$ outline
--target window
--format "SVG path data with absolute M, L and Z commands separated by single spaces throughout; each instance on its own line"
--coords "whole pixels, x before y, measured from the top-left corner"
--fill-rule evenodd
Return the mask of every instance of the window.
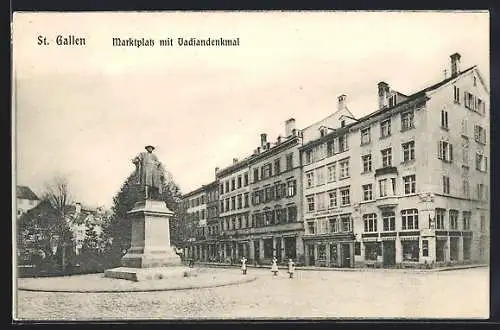
M 231 210 L 235 210 L 236 208 L 236 196 L 232 196 L 234 197 L 231 197 Z
M 369 144 L 371 139 L 370 132 L 370 127 L 366 127 L 368 128 L 361 129 L 361 145 Z
M 485 111 L 485 102 L 472 94 L 468 92 L 464 92 L 464 104 L 466 108 L 484 115 Z
M 387 211 L 382 213 L 383 225 L 383 230 L 386 231 L 395 231 L 395 213 L 391 211 Z
M 395 195 L 395 189 L 396 181 L 395 177 L 390 179 L 383 179 L 379 180 L 379 196 L 382 197 L 391 196 Z
M 280 169 L 280 159 L 276 159 L 274 162 L 274 174 L 276 175 L 280 174 L 281 170 Z
M 340 230 L 339 222 L 337 217 L 331 217 L 327 220 L 329 221 L 329 226 L 330 232 L 339 232 Z
M 220 211 L 221 213 L 224 212 L 224 201 L 221 200 L 220 203 Z
M 318 193 L 317 195 L 316 193 L 317 210 L 324 210 L 326 208 L 325 203 L 325 193 Z
M 373 214 L 367 214 L 363 215 L 364 229 L 365 232 L 376 232 L 377 230 L 377 218 L 375 213 L 371 213 Z
M 327 135 L 328 131 L 329 130 L 325 127 L 321 127 L 320 130 L 320 136 L 323 137 L 326 135 Z
M 312 150 L 307 150 L 305 153 L 305 161 L 306 165 L 312 163 Z
M 458 87 L 454 86 L 454 102 L 456 103 L 460 103 L 460 89 Z
M 271 172 L 271 163 L 264 165 L 261 169 L 262 175 L 262 179 L 265 179 L 270 177 L 272 173 Z
M 372 159 L 371 154 L 366 155 L 362 156 L 363 172 L 363 173 L 367 173 L 372 171 Z
M 479 125 L 474 125 L 474 135 L 475 141 L 482 144 L 486 144 L 486 130 L 482 127 Z
M 316 174 L 317 180 L 316 185 L 321 185 L 325 184 L 325 168 L 324 166 L 316 169 Z
M 391 148 L 388 148 L 381 151 L 382 157 L 382 165 L 383 167 L 387 167 L 392 166 L 392 152 Z
M 243 177 L 239 176 L 237 178 L 237 188 L 241 188 L 242 186 L 242 178 Z
M 287 197 L 291 197 L 295 196 L 296 192 L 296 180 L 292 180 L 287 182 Z
M 408 111 L 410 112 L 402 113 L 401 116 L 401 125 L 402 131 L 408 130 L 409 129 L 414 128 L 414 115 L 413 111 Z
M 402 229 L 405 230 L 415 230 L 419 228 L 418 225 L 418 210 L 416 209 L 407 209 L 401 211 L 402 221 Z
M 446 162 L 452 162 L 453 160 L 453 145 L 446 141 L 439 141 L 438 150 L 438 158 Z
M 437 208 L 435 211 L 435 229 L 439 229 L 441 230 L 445 229 L 445 214 L 446 210 L 441 208 Z
M 484 214 L 481 214 L 480 217 L 480 231 L 483 232 L 486 230 L 486 218 Z
M 463 230 L 470 230 L 470 226 L 471 212 L 467 211 L 463 211 Z
M 337 192 L 336 190 L 332 190 L 328 192 L 329 198 L 329 208 L 336 208 L 337 206 Z
M 408 162 L 414 160 L 415 160 L 415 142 L 413 141 L 409 141 L 411 142 L 404 143 L 402 144 L 403 156 L 403 162 Z
M 467 140 L 465 138 L 462 142 L 462 161 L 463 165 L 464 165 L 468 166 L 469 160 L 469 145 Z
M 345 120 L 341 120 L 341 127 L 345 127 Z
M 226 198 L 225 201 L 225 210 L 228 211 L 230 210 L 230 205 L 229 207 L 230 203 L 230 199 L 228 198 Z
M 466 198 L 470 198 L 470 190 L 469 179 L 464 179 L 463 182 L 463 196 Z
M 468 126 L 467 119 L 462 119 L 461 122 L 461 134 L 466 137 L 467 137 L 468 133 Z
M 331 140 L 327 142 L 327 157 L 333 156 L 335 152 L 334 148 L 335 146 L 334 141 L 332 138 Z
M 459 212 L 456 210 L 450 210 L 449 212 L 450 230 L 458 230 L 458 216 Z
M 351 231 L 351 219 L 349 215 L 344 215 L 346 216 L 341 216 L 341 222 L 342 230 L 343 232 L 347 232 Z
M 450 181 L 448 176 L 443 176 L 443 194 L 450 194 Z
M 348 187 L 346 188 L 344 188 L 340 189 L 341 201 L 341 206 L 345 206 L 350 205 L 350 188 Z
M 347 150 L 348 150 L 347 137 L 346 135 L 341 135 L 343 136 L 339 136 L 339 152 L 343 152 Z
M 306 197 L 308 208 L 308 212 L 313 212 L 315 209 L 315 205 L 314 196 L 310 196 Z
M 447 129 L 448 129 L 448 112 L 444 110 L 442 110 L 441 113 L 441 127 Z
M 234 178 L 231 180 L 231 189 L 232 191 L 236 189 L 236 182 Z
M 306 187 L 309 188 L 313 187 L 314 185 L 314 172 L 312 171 L 307 173 L 306 174 Z
M 313 148 L 313 154 L 312 152 L 313 162 L 314 162 L 318 161 L 326 157 L 326 155 L 325 144 L 321 144 Z
M 293 169 L 293 153 L 291 153 L 286 155 L 286 169 L 289 170 Z
M 242 195 L 241 194 L 237 196 L 237 208 L 240 209 L 243 207 L 242 199 Z
M 259 171 L 256 167 L 254 170 L 253 179 L 254 177 L 254 182 L 257 182 L 259 179 Z
M 367 184 L 362 186 L 363 194 L 363 199 L 364 201 L 368 201 L 373 199 L 372 188 L 372 184 Z
M 294 205 L 288 207 L 288 222 L 296 222 L 297 220 L 297 207 Z
M 314 234 L 315 232 L 315 228 L 314 223 L 313 221 L 309 221 L 308 223 L 307 221 L 307 232 L 310 234 Z
M 378 251 L 379 243 L 375 242 L 364 242 L 365 250 L 365 260 L 369 260 L 373 261 L 377 260 Z
M 381 128 L 381 138 L 389 137 L 391 134 L 391 120 L 390 118 L 381 122 L 380 126 Z
M 479 184 L 477 184 L 477 199 L 480 200 L 485 200 L 485 185 L 481 183 Z
M 404 189 L 404 195 L 416 193 L 416 176 L 414 175 L 411 175 L 403 177 Z
M 336 164 L 329 164 L 327 167 L 327 178 L 328 182 L 332 182 L 336 180 Z
M 396 105 L 397 103 L 397 94 L 395 93 L 391 95 L 390 94 L 389 101 L 389 107 L 392 107 Z
M 403 261 L 410 261 L 417 262 L 419 259 L 419 241 L 417 240 L 410 240 L 408 241 L 403 241 L 401 242 L 403 258 L 402 257 Z
M 349 177 L 349 161 L 348 159 L 339 162 L 340 168 L 340 179 L 346 178 Z

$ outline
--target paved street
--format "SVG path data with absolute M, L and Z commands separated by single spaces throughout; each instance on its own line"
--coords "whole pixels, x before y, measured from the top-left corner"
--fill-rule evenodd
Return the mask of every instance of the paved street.
M 295 279 L 288 279 L 282 270 L 279 277 L 273 278 L 268 269 L 249 269 L 249 273 L 257 274 L 257 280 L 245 284 L 223 287 L 182 291 L 122 293 L 53 293 L 18 291 L 18 318 L 23 319 L 53 320 L 128 319 L 165 319 L 194 318 L 198 319 L 257 318 L 397 318 L 405 317 L 418 318 L 487 318 L 489 311 L 489 269 L 485 267 L 441 272 L 419 273 L 400 272 L 396 270 L 378 270 L 363 272 L 335 271 L 300 271 Z M 239 269 L 215 269 L 212 271 L 238 273 Z

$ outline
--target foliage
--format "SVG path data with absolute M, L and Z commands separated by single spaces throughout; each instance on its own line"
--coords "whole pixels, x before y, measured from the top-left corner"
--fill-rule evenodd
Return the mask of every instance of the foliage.
M 133 208 L 135 203 L 142 199 L 143 193 L 137 183 L 137 178 L 133 172 L 127 178 L 113 199 L 112 215 L 108 224 L 104 229 L 106 235 L 112 239 L 111 253 L 117 262 L 126 250 L 130 248 L 131 230 L 132 225 L 126 213 Z M 179 187 L 174 181 L 171 175 L 167 173 L 163 188 L 162 198 L 170 210 L 174 212 L 174 215 L 170 221 L 170 235 L 172 244 L 177 245 L 183 238 L 184 230 L 178 214 L 181 197 L 181 193 Z

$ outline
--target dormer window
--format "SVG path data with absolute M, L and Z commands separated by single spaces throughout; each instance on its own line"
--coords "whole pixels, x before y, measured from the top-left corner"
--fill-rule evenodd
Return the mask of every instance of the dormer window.
M 341 127 L 345 127 L 345 120 L 342 120 L 341 123 Z
M 389 107 L 392 107 L 396 105 L 397 99 L 397 94 L 394 94 L 389 97 Z
M 321 137 L 325 137 L 323 136 L 327 135 L 328 131 L 329 130 L 325 127 L 320 127 L 320 133 Z

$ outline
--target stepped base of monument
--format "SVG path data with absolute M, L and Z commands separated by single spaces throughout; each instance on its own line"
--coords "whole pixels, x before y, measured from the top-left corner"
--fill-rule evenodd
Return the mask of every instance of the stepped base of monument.
M 196 276 L 192 268 L 187 267 L 183 266 L 172 266 L 170 267 L 162 267 L 142 268 L 124 267 L 120 267 L 109 269 L 104 272 L 104 276 L 108 278 L 123 279 L 133 281 L 163 280 L 171 278 L 176 278 L 189 277 Z
M 122 257 L 121 262 L 121 266 L 125 267 L 134 268 L 145 268 L 182 266 L 182 262 L 180 256 L 176 254 L 170 249 L 166 249 L 162 251 L 158 251 L 147 253 L 143 253 L 143 251 L 135 251 L 135 249 L 131 249 L 126 255 Z

